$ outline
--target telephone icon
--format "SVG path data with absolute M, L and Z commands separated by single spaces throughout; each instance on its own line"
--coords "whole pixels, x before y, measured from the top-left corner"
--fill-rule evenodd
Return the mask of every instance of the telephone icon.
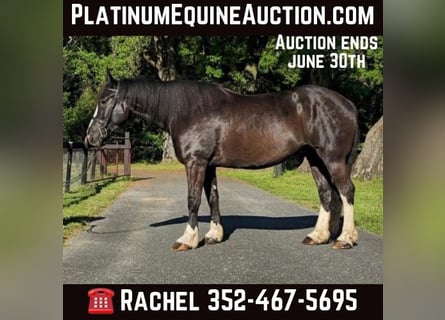
M 114 310 L 112 300 L 113 295 L 114 297 L 114 293 L 112 290 L 105 288 L 96 288 L 88 291 L 88 295 L 90 299 L 89 301 L 88 314 L 113 314 Z

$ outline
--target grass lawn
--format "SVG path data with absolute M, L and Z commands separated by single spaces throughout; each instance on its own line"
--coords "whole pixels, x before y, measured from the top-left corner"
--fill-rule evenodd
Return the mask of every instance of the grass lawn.
M 92 221 L 96 220 L 101 212 L 110 205 L 115 198 L 131 183 L 129 178 L 122 177 L 115 180 L 111 179 L 105 180 L 100 182 L 92 183 L 82 186 L 68 193 L 63 193 L 63 233 L 64 241 L 75 234 L 84 229 L 85 226 Z
M 287 171 L 281 176 L 277 178 L 273 178 L 273 170 L 269 168 L 260 170 L 245 170 L 223 169 L 219 171 L 219 175 L 240 179 L 267 191 L 282 198 L 296 203 L 302 206 L 313 210 L 318 211 L 320 203 L 316 187 L 312 177 L 311 173 L 302 173 L 295 171 Z M 383 179 L 379 178 L 368 181 L 353 180 L 356 187 L 355 204 L 355 219 L 357 226 L 364 230 L 383 235 Z

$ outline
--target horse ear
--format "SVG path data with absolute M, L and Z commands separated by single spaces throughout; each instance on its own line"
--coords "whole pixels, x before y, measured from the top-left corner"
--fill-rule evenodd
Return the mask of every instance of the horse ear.
M 111 72 L 109 68 L 107 68 L 107 82 L 112 83 L 116 83 L 116 81 L 112 76 Z

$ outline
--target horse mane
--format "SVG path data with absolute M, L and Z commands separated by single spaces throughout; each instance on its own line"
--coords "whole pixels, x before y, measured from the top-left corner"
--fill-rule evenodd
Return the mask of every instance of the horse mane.
M 216 108 L 222 100 L 232 99 L 237 93 L 220 85 L 216 85 L 204 82 L 186 81 L 177 80 L 165 82 L 151 80 L 141 77 L 131 79 L 123 79 L 119 81 L 118 100 L 125 100 L 132 105 L 134 109 L 141 113 L 153 115 L 153 120 L 159 123 L 170 123 L 179 117 L 199 111 L 203 111 Z

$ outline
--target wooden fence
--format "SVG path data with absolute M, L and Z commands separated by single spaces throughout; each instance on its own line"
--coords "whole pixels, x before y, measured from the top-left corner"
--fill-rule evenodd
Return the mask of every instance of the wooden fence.
M 69 142 L 64 145 L 67 151 L 66 168 L 65 174 L 64 191 L 69 193 L 71 185 L 79 180 L 81 185 L 98 180 L 96 176 L 96 168 L 99 164 L 99 170 L 100 180 L 110 176 L 108 172 L 108 163 L 114 163 L 114 172 L 113 177 L 120 176 L 131 176 L 131 145 L 129 132 L 125 132 L 125 137 L 112 137 L 110 138 L 116 142 L 105 145 L 99 148 L 88 148 L 82 143 L 77 143 Z M 73 153 L 82 153 L 81 159 L 80 172 L 79 174 L 73 177 Z M 119 156 L 123 155 L 123 174 L 119 174 Z

